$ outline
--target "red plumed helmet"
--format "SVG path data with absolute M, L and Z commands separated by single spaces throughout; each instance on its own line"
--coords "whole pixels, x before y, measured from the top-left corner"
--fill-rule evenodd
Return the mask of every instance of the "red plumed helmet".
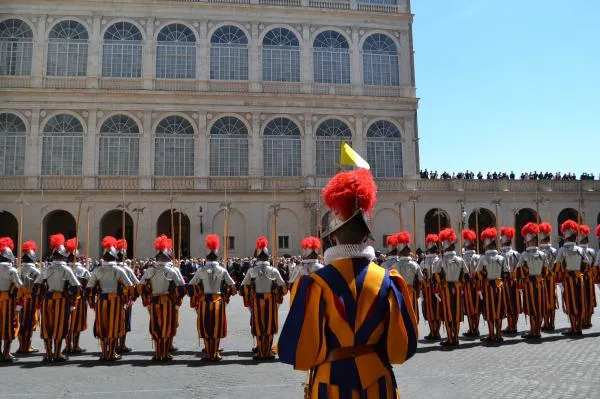
M 509 239 L 512 240 L 514 237 L 515 233 L 515 229 L 512 227 L 504 226 L 506 227 L 501 227 L 500 234 L 501 235 L 505 236 Z
M 65 242 L 65 238 L 63 234 L 57 233 L 59 234 L 51 235 L 50 238 L 50 246 L 52 250 L 53 250 L 61 246 L 64 246 Z
M 67 239 L 64 245 L 67 252 L 72 253 L 76 252 L 78 244 L 76 238 Z
M 205 239 L 205 245 L 211 252 L 215 252 L 216 253 L 220 247 L 220 239 L 218 235 L 214 234 L 208 234 Z
M 540 233 L 542 233 L 548 236 L 549 235 L 550 235 L 553 229 L 552 225 L 551 224 L 547 222 L 544 222 L 539 225 L 539 229 Z
M 0 253 L 5 251 L 6 248 L 8 248 L 12 251 L 14 251 L 14 244 L 13 240 L 9 237 L 0 237 Z
M 584 224 L 580 224 L 582 225 L 579 225 L 579 232 L 580 234 L 585 236 L 589 236 L 591 230 L 589 226 Z
M 600 223 L 596 228 L 595 232 L 596 236 L 600 238 Z
M 392 235 L 388 235 L 386 239 L 386 246 L 391 247 L 397 247 L 398 245 L 398 239 L 396 234 L 390 234 Z
M 128 245 L 126 239 L 118 239 L 116 242 L 115 248 L 119 251 L 125 250 L 125 252 L 128 248 Z
M 471 242 L 475 242 L 477 238 L 477 234 L 472 230 L 467 229 L 462 231 L 462 238 Z
M 491 228 L 487 228 L 481 232 L 481 239 L 484 240 L 488 239 L 491 240 L 495 240 L 497 237 L 497 229 L 493 227 L 489 227 Z
M 457 238 L 455 233 L 453 229 L 451 228 L 448 228 L 444 229 L 440 232 L 439 237 L 440 241 L 455 242 Z
M 262 236 L 260 236 L 256 241 L 256 249 L 261 250 L 267 247 L 268 245 L 268 241 L 266 237 Z
M 535 223 L 531 222 L 529 222 L 522 227 L 521 232 L 521 236 L 525 238 L 528 234 L 534 236 L 538 234 L 540 230 L 539 229 L 539 225 Z
M 316 237 L 309 236 L 309 237 L 304 238 L 301 242 L 301 248 L 304 250 L 311 250 L 315 251 L 319 249 L 321 245 L 320 240 Z
M 402 244 L 407 245 L 411 243 L 411 237 L 409 232 L 404 231 L 397 234 L 396 236 L 398 243 L 398 244 Z
M 425 239 L 426 246 L 427 245 L 439 242 L 439 236 L 435 234 L 428 234 Z
M 157 251 L 170 251 L 172 248 L 172 240 L 169 239 L 166 235 L 162 234 L 155 239 L 154 244 L 153 243 L 154 247 Z
M 116 248 L 116 244 L 117 242 L 116 238 L 111 236 L 105 236 L 102 241 L 102 248 L 106 250 L 106 249 L 110 249 L 112 247 Z
M 578 230 L 579 225 L 575 221 L 571 220 L 566 220 L 561 226 L 561 232 L 564 234 L 567 230 L 571 230 L 575 232 L 579 231 Z
M 22 244 L 22 253 L 24 254 L 29 252 L 30 251 L 36 252 L 37 251 L 37 247 L 35 242 L 31 240 L 27 241 Z
M 370 171 L 365 169 L 359 169 L 340 173 L 333 177 L 323 189 L 322 194 L 325 205 L 337 215 L 341 219 L 346 220 L 359 210 L 368 214 L 375 207 L 376 200 L 377 187 Z

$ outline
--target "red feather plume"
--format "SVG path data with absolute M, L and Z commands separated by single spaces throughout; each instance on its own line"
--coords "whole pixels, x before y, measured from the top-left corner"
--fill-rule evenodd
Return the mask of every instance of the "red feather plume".
M 122 250 L 126 250 L 128 249 L 128 245 L 126 239 L 118 239 L 116 242 L 115 248 L 120 251 Z
M 398 241 L 397 234 L 390 234 L 392 235 L 388 235 L 386 239 L 386 246 L 390 247 L 388 246 L 394 247 L 398 246 Z
M 493 240 L 495 240 L 497 237 L 497 229 L 493 227 L 489 227 L 491 228 L 487 228 L 481 232 L 481 239 L 484 240 L 488 239 Z
M 256 241 L 256 249 L 260 249 L 259 250 L 266 248 L 268 245 L 268 241 L 266 237 L 262 236 L 260 236 Z
M 206 236 L 205 241 L 205 246 L 210 250 L 214 252 L 216 252 L 220 247 L 220 239 L 218 235 L 214 234 L 210 234 Z
M 539 232 L 539 225 L 535 223 L 531 222 L 530 222 L 526 224 L 525 224 L 521 230 L 521 236 L 524 237 L 528 234 L 537 235 Z
M 375 207 L 376 200 L 377 187 L 370 171 L 365 169 L 358 169 L 353 171 L 341 172 L 334 176 L 322 190 L 322 194 L 325 205 L 341 218 L 345 220 L 351 217 L 357 211 L 357 207 L 368 214 Z
M 501 235 L 503 235 L 512 240 L 513 239 L 515 234 L 515 230 L 513 227 L 509 227 L 505 226 L 506 227 L 501 227 L 500 234 Z
M 37 247 L 35 242 L 31 240 L 27 241 L 22 244 L 22 253 L 26 253 L 30 251 L 36 252 L 37 251 Z
M 438 235 L 434 234 L 428 234 L 425 239 L 426 245 L 430 244 L 431 243 L 436 243 L 440 240 Z
M 60 246 L 65 244 L 65 238 L 63 234 L 57 233 L 59 234 L 51 235 L 50 238 L 50 246 L 52 250 L 56 249 Z
M 547 235 L 550 235 L 553 229 L 552 225 L 551 224 L 547 222 L 544 222 L 539 225 L 539 229 L 540 233 L 543 233 Z
M 462 238 L 465 240 L 471 241 L 472 242 L 476 241 L 477 235 L 473 230 L 465 229 L 467 230 L 463 230 L 462 234 Z
M 561 231 L 563 234 L 568 230 L 572 230 L 576 232 L 578 231 L 578 229 L 579 225 L 575 221 L 571 220 L 566 220 L 561 226 Z
M 582 234 L 586 236 L 589 236 L 591 230 L 589 226 L 587 225 L 581 224 L 583 225 L 579 225 L 579 230 L 581 235 Z
M 318 250 L 319 249 L 321 245 L 320 240 L 316 237 L 308 236 L 310 237 L 305 237 L 301 242 L 301 248 L 304 250 L 310 249 L 314 250 Z
M 154 244 L 154 248 L 158 251 L 171 250 L 172 248 L 172 240 L 167 237 L 166 235 L 162 234 L 155 239 Z
M 3 252 L 6 248 L 10 248 L 12 252 L 13 250 L 14 252 L 14 244 L 13 240 L 9 237 L 1 237 L 0 240 L 0 252 Z
M 407 245 L 411 243 L 411 237 L 409 232 L 404 231 L 397 234 L 396 237 L 398 241 L 399 244 L 405 244 Z
M 440 232 L 439 237 L 440 241 L 444 241 L 455 242 L 457 238 L 456 234 L 452 228 L 447 228 L 445 229 L 444 229 Z
M 76 238 L 67 239 L 64 245 L 66 250 L 71 253 L 75 252 L 77 249 L 77 240 Z
M 112 247 L 115 247 L 116 249 L 116 245 L 117 241 L 115 237 L 111 236 L 105 236 L 102 241 L 102 248 L 104 249 L 108 249 Z

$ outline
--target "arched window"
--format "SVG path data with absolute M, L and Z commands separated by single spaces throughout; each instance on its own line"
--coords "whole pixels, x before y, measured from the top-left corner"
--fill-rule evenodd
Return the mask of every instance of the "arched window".
M 159 33 L 157 37 L 156 74 L 156 78 L 177 79 L 195 79 L 196 75 L 196 39 L 194 34 L 191 29 L 181 24 L 172 24 L 163 28 Z
M 142 67 L 142 37 L 141 33 L 136 26 L 128 22 L 117 22 L 109 27 L 104 34 L 104 38 L 102 64 L 102 76 L 106 77 L 125 78 L 137 78 L 141 77 Z
M 275 28 L 267 33 L 263 40 L 263 81 L 300 82 L 300 53 L 299 42 L 295 35 L 290 30 L 283 28 Z
M 24 175 L 26 132 L 26 127 L 24 122 L 17 115 L 10 113 L 0 113 L 0 175 L 5 176 Z
M 367 132 L 367 161 L 370 165 L 373 176 L 378 177 L 403 177 L 402 146 L 400 132 L 396 126 L 388 121 L 382 120 L 374 123 L 370 126 Z
M 266 126 L 264 130 L 264 146 L 263 150 L 264 176 L 301 176 L 301 144 L 300 131 L 297 125 L 289 119 L 285 118 L 277 118 L 270 121 Z
M 352 136 L 350 128 L 342 121 L 335 119 L 329 119 L 320 124 L 316 131 L 316 176 L 325 177 L 333 176 L 339 170 L 340 143 L 345 142 L 351 145 L 351 138 Z
M 194 176 L 194 128 L 188 120 L 179 116 L 169 116 L 160 121 L 156 129 L 155 146 L 155 161 L 154 172 L 155 176 Z
M 389 36 L 377 33 L 368 37 L 363 44 L 363 63 L 364 83 L 367 85 L 392 86 L 399 86 L 399 63 L 397 47 L 393 40 Z
M 100 130 L 99 175 L 112 176 L 137 176 L 139 172 L 139 128 L 136 122 L 131 118 L 125 115 L 113 115 L 106 120 L 102 125 Z
M 210 133 L 210 176 L 248 176 L 248 131 L 246 125 L 240 120 L 234 117 L 223 117 L 216 121 L 211 128 Z
M 16 19 L 10 19 L 0 22 L 0 75 L 18 76 L 31 74 L 33 37 L 33 33 L 29 26 L 23 21 Z
M 55 25 L 51 30 L 49 34 L 46 75 L 51 76 L 86 76 L 87 72 L 88 54 L 88 33 L 84 26 L 78 22 L 70 20 L 66 20 Z
M 346 84 L 350 83 L 350 65 L 349 46 L 344 36 L 337 32 L 333 31 L 326 31 L 319 34 L 314 41 L 314 81 L 318 83 L 327 83 Z
M 217 29 L 213 34 L 211 40 L 210 78 L 216 80 L 248 80 L 248 40 L 243 31 L 234 26 L 224 26 Z
M 42 142 L 42 159 L 41 174 L 47 176 L 53 175 L 72 176 L 82 175 L 83 137 L 84 130 L 82 125 L 78 119 L 68 114 L 60 114 L 51 118 L 46 124 L 43 131 Z

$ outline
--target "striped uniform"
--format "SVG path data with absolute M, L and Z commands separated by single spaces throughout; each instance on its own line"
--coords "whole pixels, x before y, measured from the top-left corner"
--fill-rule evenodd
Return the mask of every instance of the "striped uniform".
M 539 325 L 541 320 L 545 315 L 550 305 L 548 300 L 547 289 L 544 276 L 547 272 L 548 268 L 548 261 L 544 252 L 535 247 L 529 247 L 521 255 L 517 267 L 517 279 L 523 290 L 523 310 L 524 314 L 536 319 L 536 323 Z
M 140 283 L 138 279 L 132 269 L 124 262 L 118 264 L 118 266 L 124 270 L 129 279 L 133 284 L 127 292 L 126 297 L 127 301 L 125 311 L 125 331 L 130 333 L 131 329 L 132 307 L 132 303 L 137 297 L 137 293 L 136 288 Z
M 457 256 L 455 251 L 447 251 L 443 255 L 434 266 L 434 271 L 437 275 L 436 291 L 441 292 L 442 304 L 442 318 L 444 322 L 454 322 L 458 323 L 462 322 L 464 318 L 463 295 L 463 282 L 469 271 L 462 257 Z
M 419 289 L 420 282 L 423 280 L 423 275 L 420 266 L 412 258 L 404 256 L 400 256 L 397 263 L 392 267 L 397 270 L 407 284 L 410 301 L 418 323 L 419 319 L 418 305 Z
M 586 255 L 583 249 L 572 242 L 567 242 L 558 250 L 555 267 L 555 272 L 557 275 L 557 282 L 563 283 L 563 309 L 566 314 L 579 317 L 585 314 L 588 304 L 588 297 L 585 285 L 584 276 L 581 270 L 582 266 L 586 259 Z
M 364 257 L 338 259 L 301 281 L 280 337 L 278 346 L 280 361 L 293 365 L 296 370 L 311 370 L 310 392 L 313 398 L 400 398 L 391 364 L 400 364 L 413 356 L 416 350 L 418 335 L 416 317 L 408 299 L 410 295 L 406 283 L 397 271 L 384 269 Z M 360 356 L 344 358 L 339 360 L 329 360 L 331 355 L 341 349 L 363 347 L 367 345 L 375 349 Z
M 34 263 L 22 263 L 20 277 L 23 283 L 23 287 L 20 288 L 18 294 L 18 301 L 22 307 L 20 314 L 19 312 L 20 331 L 19 335 L 26 334 L 30 336 L 37 328 L 39 320 L 39 314 L 36 307 L 35 300 L 33 296 L 33 284 L 41 272 L 36 268 Z
M 476 270 L 480 257 L 475 250 L 463 250 L 462 256 L 466 264 L 469 271 L 469 280 L 465 284 L 464 291 L 465 305 L 465 309 L 468 316 L 478 318 L 482 310 L 481 309 L 482 304 L 477 291 Z M 472 326 L 476 328 L 478 326 Z
M 88 307 L 84 295 L 83 295 L 89 279 L 91 275 L 90 272 L 79 263 L 75 263 L 75 275 L 81 284 L 81 288 L 79 289 L 74 303 L 75 309 L 71 314 L 70 321 L 69 332 L 73 334 L 78 334 L 87 329 Z
M 506 259 L 495 250 L 488 250 L 480 258 L 476 270 L 479 282 L 478 291 L 483 293 L 483 315 L 488 323 L 503 319 L 506 315 L 508 309 L 507 296 L 504 286 L 503 275 L 508 274 L 509 270 Z
M 17 336 L 19 329 L 19 320 L 16 308 L 17 292 L 22 286 L 22 282 L 19 277 L 17 269 L 13 267 L 11 263 L 7 262 L 0 262 L 0 340 L 5 341 L 12 341 Z
M 507 296 L 507 303 L 508 305 L 507 314 L 516 319 L 522 312 L 522 302 L 516 278 L 516 266 L 518 262 L 520 254 L 508 246 L 501 248 L 500 254 L 505 258 L 510 274 L 506 280 L 504 285 Z
M 544 252 L 548 261 L 548 269 L 546 275 L 546 290 L 548 298 L 548 301 L 551 307 L 549 310 L 553 315 L 555 309 L 559 309 L 558 302 L 558 298 L 556 294 L 556 277 L 554 271 L 554 266 L 557 254 L 557 250 L 550 244 L 540 244 L 539 249 Z M 550 319 L 548 322 L 550 323 Z
M 324 267 L 324 266 L 317 261 L 317 259 L 305 259 L 299 264 L 293 267 L 288 283 L 292 285 L 290 289 L 290 304 L 292 303 L 296 293 L 299 285 L 299 281 L 314 272 Z
M 594 264 L 596 256 L 595 249 L 589 248 L 588 244 L 582 244 L 581 247 L 585 252 L 587 265 L 585 269 L 584 276 L 584 282 L 586 289 L 586 294 L 588 303 L 589 303 L 587 315 L 588 318 L 587 323 L 591 323 L 591 316 L 594 312 L 594 309 L 597 305 L 597 300 L 596 296 L 595 287 L 596 280 Z
M 435 287 L 434 289 L 435 281 L 433 265 L 439 260 L 438 254 L 427 254 L 421 266 L 424 277 L 422 290 L 423 294 L 422 310 L 425 320 L 430 322 L 441 321 L 441 311 L 442 307 L 440 302 L 435 295 Z

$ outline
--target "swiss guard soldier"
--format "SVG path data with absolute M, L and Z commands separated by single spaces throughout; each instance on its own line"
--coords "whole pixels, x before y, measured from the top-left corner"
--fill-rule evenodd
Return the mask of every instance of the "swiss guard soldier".
M 64 245 L 66 240 L 62 234 L 50 235 L 50 247 L 52 251 L 52 262 L 43 269 L 35 282 L 34 293 L 35 300 L 41 302 L 41 337 L 44 341 L 45 351 L 44 361 L 50 362 L 54 361 L 59 362 L 68 360 L 61 352 L 62 344 L 67 335 L 71 312 L 75 310 L 76 297 L 81 285 L 72 270 L 67 264 L 68 253 Z
M 400 274 L 406 282 L 413 310 L 415 314 L 417 322 L 419 321 L 418 302 L 421 281 L 423 280 L 423 275 L 420 267 L 417 262 L 414 261 L 410 255 L 411 251 L 410 245 L 411 241 L 411 237 L 409 232 L 401 232 L 397 234 L 396 238 L 398 242 L 398 251 L 399 255 L 397 263 L 393 266 Z
M 501 328 L 503 319 L 506 315 L 507 307 L 506 293 L 503 286 L 505 279 L 509 274 L 508 266 L 504 257 L 497 252 L 497 229 L 492 227 L 486 229 L 481 233 L 481 237 L 485 250 L 485 254 L 480 257 L 476 270 L 478 278 L 478 293 L 483 300 L 483 314 L 488 324 L 489 332 L 489 336 L 481 340 L 490 343 L 497 343 L 503 341 Z
M 40 274 L 39 270 L 36 266 L 37 257 L 36 253 L 37 249 L 36 245 L 34 241 L 27 241 L 22 244 L 22 257 L 20 277 L 23 284 L 18 293 L 18 300 L 21 310 L 19 313 L 19 335 L 18 333 L 19 345 L 18 354 L 28 354 L 39 352 L 32 347 L 32 339 L 33 333 L 37 328 L 39 320 L 35 301 L 33 297 L 33 290 L 34 282 Z
M 225 268 L 219 264 L 217 255 L 220 245 L 219 235 L 209 234 L 204 241 L 209 252 L 206 256 L 206 262 L 204 266 L 198 269 L 189 284 L 190 297 L 197 299 L 190 302 L 196 303 L 197 317 L 197 328 L 199 336 L 204 340 L 204 354 L 203 361 L 218 361 L 222 359 L 219 353 L 219 344 L 221 339 L 227 337 L 226 305 L 229 301 L 230 296 L 236 294 L 235 283 Z
M 79 341 L 81 332 L 87 330 L 87 304 L 84 297 L 84 293 L 87 286 L 88 281 L 91 276 L 90 272 L 77 261 L 79 253 L 77 249 L 78 244 L 76 238 L 71 238 L 65 242 L 65 247 L 69 256 L 67 260 L 69 266 L 72 267 L 74 273 L 81 285 L 77 291 L 74 304 L 75 309 L 70 316 L 69 328 L 66 339 L 65 353 L 69 354 L 74 353 L 79 353 L 83 352 L 79 345 Z
M 438 253 L 439 237 L 435 234 L 430 234 L 425 237 L 426 253 L 424 260 L 421 265 L 423 275 L 422 288 L 423 297 L 422 308 L 424 317 L 428 322 L 430 329 L 430 334 L 424 337 L 427 340 L 437 340 L 441 338 L 440 334 L 441 320 L 441 297 L 435 294 L 435 290 L 436 276 L 434 276 L 434 265 L 439 259 Z
M 126 346 L 126 334 L 131 331 L 132 307 L 134 302 L 137 298 L 137 287 L 140 283 L 134 272 L 127 263 L 127 251 L 128 245 L 126 239 L 120 239 L 116 241 L 117 256 L 117 265 L 124 270 L 125 273 L 133 285 L 127 289 L 124 289 L 123 293 L 126 297 L 127 300 L 125 310 L 125 333 L 119 340 L 117 348 L 117 352 L 122 353 L 126 353 L 131 352 L 131 348 Z
M 521 297 L 516 279 L 516 267 L 520 254 L 512 248 L 512 243 L 515 233 L 515 229 L 511 227 L 502 227 L 500 231 L 500 240 L 501 248 L 500 253 L 506 261 L 509 271 L 509 275 L 505 282 L 505 288 L 507 295 L 507 302 L 508 306 L 507 313 L 507 327 L 503 332 L 507 334 L 517 334 L 517 326 L 519 314 L 521 313 Z
M 0 343 L 1 345 L 0 362 L 9 362 L 14 361 L 14 356 L 10 353 L 11 343 L 18 334 L 19 328 L 19 319 L 18 314 L 21 310 L 22 304 L 17 310 L 17 295 L 18 291 L 23 285 L 19 276 L 18 271 L 13 265 L 15 258 L 13 252 L 14 248 L 14 244 L 11 238 L 7 237 L 0 237 Z
M 301 246 L 303 253 L 303 258 L 302 262 L 294 267 L 291 273 L 289 282 L 292 286 L 290 294 L 290 303 L 293 302 L 294 297 L 300 281 L 304 276 L 307 276 L 316 271 L 324 267 L 324 266 L 317 261 L 319 256 L 318 251 L 320 249 L 321 245 L 320 239 L 316 237 L 306 237 L 301 242 Z
M 388 249 L 388 252 L 384 260 L 380 266 L 386 269 L 390 269 L 397 263 L 398 259 L 398 245 L 397 234 L 391 234 L 386 237 L 386 245 Z
M 464 284 L 469 279 L 469 271 L 463 258 L 457 255 L 455 250 L 457 238 L 454 230 L 450 228 L 446 228 L 440 232 L 439 237 L 444 252 L 442 256 L 434 266 L 437 276 L 436 293 L 441 294 L 442 304 L 442 317 L 446 327 L 447 335 L 447 339 L 441 342 L 441 346 L 457 346 L 459 342 L 458 336 L 460 328 L 460 324 L 464 318 L 463 296 Z
M 154 247 L 157 252 L 155 257 L 157 262 L 146 270 L 140 281 L 140 288 L 144 303 L 150 313 L 150 333 L 152 337 L 155 351 L 153 360 L 162 361 L 170 361 L 173 357 L 170 352 L 172 341 L 175 335 L 178 321 L 175 317 L 175 310 L 181 305 L 185 290 L 185 283 L 180 273 L 172 265 L 173 247 L 172 240 L 165 235 L 161 235 L 154 240 Z
M 558 307 L 558 298 L 556 294 L 556 280 L 554 272 L 554 265 L 557 253 L 557 250 L 551 244 L 551 240 L 552 224 L 545 222 L 539 225 L 539 249 L 545 253 L 548 264 L 548 269 L 546 275 L 546 290 L 548 298 L 548 308 L 543 321 L 542 331 L 554 331 L 555 327 L 555 312 Z
M 257 338 L 257 352 L 254 357 L 255 360 L 271 360 L 275 358 L 272 350 L 273 340 L 273 336 L 278 332 L 278 305 L 282 303 L 283 297 L 287 292 L 286 284 L 276 267 L 271 266 L 269 262 L 268 240 L 264 237 L 259 237 L 256 242 L 256 248 L 254 256 L 257 260 L 253 266 L 247 272 L 241 285 L 244 286 L 250 286 L 251 296 L 251 334 Z
M 585 252 L 587 259 L 587 265 L 584 275 L 584 281 L 589 305 L 585 313 L 582 318 L 582 329 L 588 329 L 592 327 L 592 316 L 594 312 L 594 308 L 597 306 L 597 302 L 595 290 L 595 278 L 593 265 L 595 261 L 596 255 L 594 249 L 589 246 L 589 235 L 591 230 L 589 226 L 581 224 L 579 227 L 578 241 L 579 245 Z
M 418 335 L 416 317 L 408 302 L 410 296 L 406 283 L 396 270 L 387 270 L 374 263 L 375 251 L 368 241 L 371 235 L 367 215 L 374 209 L 377 188 L 369 170 L 360 169 L 336 174 L 323 190 L 324 203 L 330 210 L 326 230 L 323 235 L 326 266 L 301 280 L 279 340 L 279 357 L 282 362 L 293 365 L 296 370 L 309 370 L 309 382 L 305 389 L 305 397 L 320 398 L 366 397 L 400 398 L 391 364 L 400 364 L 413 356 L 416 350 Z
M 569 317 L 571 328 L 562 334 L 564 335 L 577 337 L 582 335 L 582 317 L 586 314 L 588 305 L 584 277 L 584 273 L 586 269 L 588 260 L 585 251 L 580 247 L 576 245 L 577 234 L 579 227 L 575 221 L 571 220 L 567 220 L 561 226 L 561 231 L 565 241 L 562 247 L 558 250 L 555 266 L 555 272 L 557 276 L 557 283 L 562 284 L 563 288 L 563 310 Z
M 125 334 L 125 306 L 128 300 L 126 293 L 130 290 L 132 283 L 122 268 L 117 266 L 117 258 L 116 239 L 111 236 L 105 236 L 102 241 L 103 253 L 102 257 L 103 263 L 94 269 L 88 283 L 86 293 L 95 310 L 94 336 L 100 340 L 102 353 L 99 360 L 112 361 L 118 360 L 122 357 L 117 353 L 118 342 Z
M 596 257 L 595 262 L 593 267 L 594 273 L 596 280 L 596 284 L 600 284 L 600 250 L 599 248 L 596 252 Z M 595 233 L 599 240 L 600 240 L 600 223 L 596 228 Z
M 476 269 L 480 256 L 477 252 L 477 233 L 472 230 L 466 229 L 462 231 L 463 244 L 463 248 L 462 256 L 466 264 L 469 271 L 469 281 L 465 283 L 464 293 L 465 297 L 465 307 L 469 328 L 463 336 L 470 337 L 477 337 L 480 335 L 479 328 L 480 312 L 481 314 L 480 303 L 481 302 L 476 289 Z

